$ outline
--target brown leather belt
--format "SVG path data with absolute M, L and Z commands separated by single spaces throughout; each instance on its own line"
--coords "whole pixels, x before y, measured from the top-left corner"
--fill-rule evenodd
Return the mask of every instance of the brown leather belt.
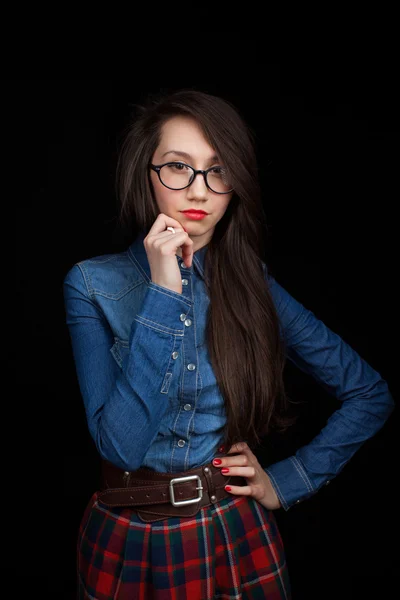
M 104 504 L 111 507 L 141 507 L 134 510 L 144 522 L 153 522 L 160 519 L 172 517 L 192 517 L 203 507 L 216 503 L 224 498 L 232 495 L 223 488 L 228 484 L 243 486 L 247 484 L 245 478 L 237 476 L 224 476 L 211 462 L 200 467 L 188 471 L 176 473 L 162 473 L 144 467 L 132 472 L 123 471 L 108 461 L 102 460 L 102 477 L 101 490 L 98 494 L 98 499 Z

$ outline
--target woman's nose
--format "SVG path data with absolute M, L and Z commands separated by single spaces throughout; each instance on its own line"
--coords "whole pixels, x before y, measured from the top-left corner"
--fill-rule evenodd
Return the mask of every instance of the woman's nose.
M 195 177 L 191 185 L 187 189 L 188 197 L 206 197 L 208 189 L 205 182 L 204 176 L 199 172 Z

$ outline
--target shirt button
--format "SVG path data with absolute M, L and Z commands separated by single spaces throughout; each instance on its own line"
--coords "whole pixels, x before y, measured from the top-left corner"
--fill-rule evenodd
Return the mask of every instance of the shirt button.
M 176 352 L 171 353 L 173 354 L 171 355 L 174 360 L 178 358 L 179 354 L 179 353 L 175 351 Z
M 188 363 L 187 369 L 190 371 L 194 371 L 196 369 L 196 365 L 192 363 L 190 363 L 189 365 Z
M 186 319 L 184 323 L 186 324 L 184 325 L 188 327 L 191 326 L 192 322 L 190 319 Z
M 300 502 L 300 500 L 298 500 L 297 499 L 296 504 L 299 504 Z
M 191 408 L 191 404 L 185 404 L 184 406 L 184 410 L 187 411 L 191 410 L 192 406 Z
M 185 445 L 185 441 L 181 439 L 181 440 L 178 441 L 178 445 L 179 447 L 183 447 Z
M 188 285 L 188 279 L 182 279 L 182 285 Z
M 180 321 L 183 321 L 181 322 L 185 321 L 186 317 L 186 315 L 182 313 L 180 316 Z

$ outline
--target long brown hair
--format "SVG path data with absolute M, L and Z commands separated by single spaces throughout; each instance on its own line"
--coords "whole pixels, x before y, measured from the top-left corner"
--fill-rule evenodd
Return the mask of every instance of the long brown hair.
M 273 430 L 284 431 L 292 421 L 287 409 L 289 400 L 284 383 L 285 349 L 279 326 L 278 318 L 265 274 L 266 263 L 264 237 L 267 232 L 266 219 L 261 200 L 254 135 L 237 110 L 229 101 L 197 90 L 182 90 L 149 98 L 145 106 L 138 107 L 132 123 L 125 134 L 117 166 L 117 193 L 120 204 L 119 221 L 122 228 L 148 232 L 159 213 L 148 174 L 148 166 L 160 140 L 161 127 L 166 120 L 177 115 L 190 116 L 198 122 L 211 146 L 221 158 L 234 188 L 234 194 L 223 217 L 217 224 L 205 257 L 205 284 L 210 299 L 206 336 L 209 354 L 219 388 L 224 399 L 227 419 L 224 435 L 224 444 L 226 448 L 239 441 L 245 441 L 253 448 L 260 444 L 261 438 Z

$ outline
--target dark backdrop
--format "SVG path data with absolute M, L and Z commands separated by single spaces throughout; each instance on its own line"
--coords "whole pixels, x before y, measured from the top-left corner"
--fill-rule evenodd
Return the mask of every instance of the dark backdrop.
M 126 248 L 115 232 L 116 205 L 114 183 L 117 150 L 132 107 L 147 92 L 188 86 L 219 94 L 235 103 L 256 134 L 264 202 L 271 237 L 265 241 L 276 278 L 287 290 L 355 348 L 387 380 L 394 396 L 398 397 L 396 338 L 399 334 L 397 323 L 398 157 L 397 96 L 392 77 L 378 65 L 355 69 L 294 69 L 264 64 L 260 61 L 223 74 L 218 85 L 209 78 L 160 79 L 136 73 L 116 79 L 40 79 L 10 80 L 6 83 L 16 99 L 15 134 L 19 148 L 16 158 L 23 167 L 15 188 L 28 184 L 17 203 L 17 281 L 25 345 L 17 371 L 21 389 L 21 409 L 28 431 L 26 450 L 18 463 L 35 492 L 24 505 L 24 559 L 16 580 L 22 590 L 37 589 L 51 597 L 75 598 L 75 544 L 78 525 L 85 506 L 97 484 L 99 460 L 87 430 L 64 314 L 61 283 L 68 269 L 79 260 Z M 363 446 L 338 477 L 313 498 L 276 515 L 285 542 L 295 600 L 392 598 L 397 582 L 393 531 L 396 511 L 395 412 L 381 431 Z M 337 405 L 313 380 L 288 364 L 285 377 L 292 397 L 302 401 L 299 422 L 287 436 L 273 443 L 276 459 L 289 455 L 314 436 Z M 19 536 L 15 557 L 23 552 Z M 268 458 L 260 452 L 260 461 Z

